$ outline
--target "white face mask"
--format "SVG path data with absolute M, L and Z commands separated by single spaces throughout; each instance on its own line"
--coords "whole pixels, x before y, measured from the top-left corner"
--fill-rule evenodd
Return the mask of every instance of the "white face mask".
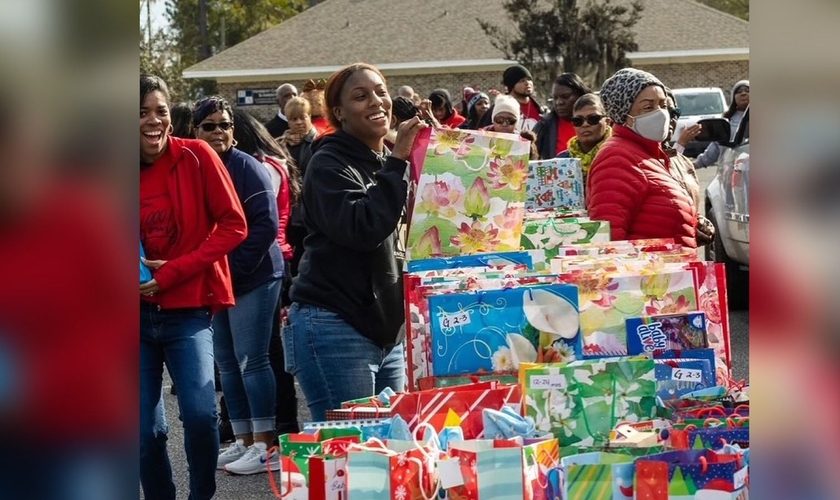
M 661 142 L 665 140 L 668 134 L 670 118 L 668 111 L 660 108 L 645 114 L 634 117 L 634 124 L 632 129 L 641 136 L 650 140 L 657 142 Z

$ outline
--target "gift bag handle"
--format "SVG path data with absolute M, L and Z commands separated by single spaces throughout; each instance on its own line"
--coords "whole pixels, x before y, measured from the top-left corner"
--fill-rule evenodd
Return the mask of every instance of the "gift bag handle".
M 548 474 L 546 474 L 546 483 L 542 484 L 539 479 L 539 458 L 544 455 L 548 456 L 549 460 L 553 465 L 549 470 L 556 468 L 558 464 L 545 449 L 541 449 L 536 457 L 532 456 L 530 457 L 534 459 L 533 466 L 537 466 L 537 483 L 540 488 L 544 490 L 547 490 L 549 486 Z
M 743 427 L 745 423 L 749 422 L 749 416 L 742 416 L 738 414 L 734 414 L 727 419 L 727 423 L 729 424 L 729 427 L 734 428 Z
M 271 454 L 275 451 L 280 454 L 279 446 L 273 446 L 266 451 L 266 467 L 271 488 L 274 495 L 278 498 L 284 498 L 290 495 L 293 489 L 292 473 L 291 468 L 288 468 L 288 489 L 286 493 L 282 493 L 282 479 L 280 489 L 278 489 L 271 466 L 270 460 Z M 291 461 L 296 454 L 296 451 L 292 451 L 289 457 Z M 282 469 L 281 471 L 281 478 L 282 476 Z M 281 458 L 281 464 L 282 462 L 282 456 Z
M 707 418 L 703 423 L 703 427 L 706 428 L 710 427 L 711 424 L 718 424 L 714 427 L 723 426 L 724 422 L 719 419 L 715 418 Z
M 750 409 L 749 405 L 743 404 L 739 404 L 741 405 L 736 406 L 733 411 L 733 414 L 738 414 L 739 416 L 741 411 L 746 411 L 748 415 Z
M 696 413 L 697 418 L 702 418 L 705 414 L 711 417 L 712 413 L 716 413 L 721 416 L 726 417 L 726 413 L 722 406 L 714 406 L 698 409 Z
M 596 437 L 595 433 L 592 432 L 587 413 L 586 408 L 580 395 L 581 384 L 578 382 L 578 393 L 576 396 L 579 405 L 581 405 L 584 424 L 587 432 L 597 443 L 599 439 L 604 443 L 609 443 L 609 430 L 606 435 L 606 440 L 602 437 Z M 617 420 L 616 415 L 615 417 L 617 396 L 616 392 L 617 386 L 617 377 L 613 374 L 611 375 L 612 381 L 612 400 L 609 427 L 611 431 L 615 427 Z

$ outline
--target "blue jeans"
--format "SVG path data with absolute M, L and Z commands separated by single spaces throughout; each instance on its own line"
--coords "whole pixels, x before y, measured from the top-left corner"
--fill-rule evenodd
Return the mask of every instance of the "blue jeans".
M 275 407 L 276 391 L 274 374 L 269 363 L 269 347 L 275 310 L 278 303 L 283 280 L 273 280 L 235 298 L 236 305 L 217 314 L 213 321 L 214 333 L 213 339 L 216 361 L 219 367 L 221 381 L 233 431 L 236 436 L 249 435 L 254 433 L 275 432 Z
M 216 489 L 215 479 L 219 442 L 215 394 L 212 319 L 209 309 L 204 308 L 171 310 L 159 310 L 157 306 L 140 301 L 140 478 L 146 500 L 173 500 L 177 497 L 167 450 L 167 426 L 161 397 L 163 367 L 164 362 L 177 388 L 177 395 L 184 432 L 185 449 L 190 473 L 190 500 L 212 499 Z
M 341 402 L 374 395 L 389 387 L 398 392 L 403 390 L 405 383 L 405 363 L 403 345 L 399 344 L 389 350 L 384 350 L 365 337 L 334 312 L 305 304 L 293 303 L 289 311 L 289 323 L 283 335 L 286 370 L 296 377 L 304 393 L 314 421 L 325 421 L 327 410 L 338 408 Z

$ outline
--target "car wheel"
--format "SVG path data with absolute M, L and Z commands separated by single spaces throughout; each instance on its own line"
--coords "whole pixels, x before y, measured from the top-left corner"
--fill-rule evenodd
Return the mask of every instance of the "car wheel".
M 727 255 L 723 245 L 720 231 L 713 215 L 710 212 L 707 217 L 715 227 L 715 234 L 713 242 L 706 247 L 706 260 L 724 264 L 726 271 L 727 293 L 729 306 L 730 310 L 739 310 L 748 309 L 749 305 L 749 272 L 740 269 L 740 264 L 732 259 Z

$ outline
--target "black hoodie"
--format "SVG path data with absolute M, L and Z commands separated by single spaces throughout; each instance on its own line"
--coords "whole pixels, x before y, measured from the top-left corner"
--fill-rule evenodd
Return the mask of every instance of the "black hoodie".
M 353 136 L 342 130 L 314 141 L 313 154 L 305 175 L 302 202 L 304 222 L 309 233 L 304 242 L 304 254 L 290 294 L 292 301 L 320 307 L 339 314 L 345 321 L 382 348 L 389 348 L 402 341 L 401 328 L 405 321 L 402 279 L 403 254 L 398 243 L 398 224 L 406 204 L 408 184 L 406 178 L 408 162 L 389 156 L 380 156 Z

